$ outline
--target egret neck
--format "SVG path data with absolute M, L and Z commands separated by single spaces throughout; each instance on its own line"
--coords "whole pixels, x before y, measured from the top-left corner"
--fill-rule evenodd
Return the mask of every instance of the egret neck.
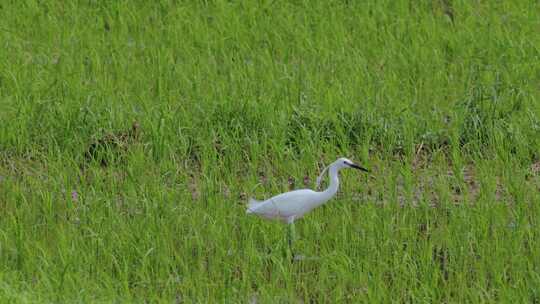
M 325 203 L 327 201 L 335 195 L 337 191 L 339 186 L 338 169 L 336 166 L 330 166 L 329 171 L 329 177 L 330 179 L 329 186 L 325 191 L 321 192 L 322 194 L 322 200 L 321 204 Z

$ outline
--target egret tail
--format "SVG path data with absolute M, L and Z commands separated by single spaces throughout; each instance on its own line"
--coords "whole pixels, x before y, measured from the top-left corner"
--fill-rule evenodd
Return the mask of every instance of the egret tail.
M 248 207 L 247 208 L 246 213 L 253 213 L 254 211 L 262 202 L 254 199 L 252 198 L 250 198 L 248 203 Z

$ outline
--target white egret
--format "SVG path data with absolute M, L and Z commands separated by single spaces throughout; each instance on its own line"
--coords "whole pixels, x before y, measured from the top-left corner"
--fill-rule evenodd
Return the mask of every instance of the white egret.
M 249 214 L 254 214 L 267 219 L 274 220 L 279 220 L 289 224 L 289 246 L 291 246 L 294 232 L 294 221 L 304 216 L 304 215 L 317 207 L 322 205 L 332 198 L 337 192 L 339 184 L 338 172 L 342 169 L 347 168 L 353 168 L 368 172 L 368 170 L 360 166 L 355 164 L 350 160 L 346 158 L 340 158 L 325 168 L 317 180 L 317 189 L 326 170 L 329 170 L 330 183 L 328 188 L 324 191 L 316 191 L 309 189 L 304 189 L 296 190 L 280 194 L 263 201 L 258 201 L 252 198 L 249 201 L 247 212 Z

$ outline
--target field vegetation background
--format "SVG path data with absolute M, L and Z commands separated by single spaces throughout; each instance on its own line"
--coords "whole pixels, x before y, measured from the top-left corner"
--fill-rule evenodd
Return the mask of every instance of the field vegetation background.
M 476 1 L 455 0 L 409 1 L 40 1 L 2 1 L 0 11 L 0 303 L 176 302 L 312 303 L 471 302 L 540 303 L 540 34 L 539 1 Z M 320 259 L 291 262 L 285 255 L 285 226 L 245 215 L 245 204 L 250 195 L 260 199 L 294 188 L 312 187 L 322 168 L 342 155 L 370 168 L 372 173 L 342 172 L 341 190 L 335 199 L 297 223 L 297 252 Z

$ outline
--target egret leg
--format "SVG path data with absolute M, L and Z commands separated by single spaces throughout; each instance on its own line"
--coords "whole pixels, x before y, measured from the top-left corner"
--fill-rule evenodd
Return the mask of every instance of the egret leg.
M 289 220 L 288 229 L 288 249 L 289 249 L 287 253 L 289 258 L 291 259 L 291 262 L 306 260 L 318 260 L 321 258 L 317 257 L 308 257 L 301 255 L 296 255 L 294 252 L 293 248 L 294 242 L 296 239 L 296 232 L 295 227 L 294 220 L 290 221 Z
M 288 238 L 289 248 L 292 252 L 293 243 L 296 237 L 296 234 L 295 227 L 294 223 L 290 223 L 288 226 Z
M 288 234 L 288 249 L 286 253 L 286 256 L 291 259 L 291 262 L 294 262 L 295 254 L 294 256 L 293 244 L 296 237 L 295 227 L 294 223 L 294 219 L 293 217 L 288 219 L 288 228 L 287 226 Z

